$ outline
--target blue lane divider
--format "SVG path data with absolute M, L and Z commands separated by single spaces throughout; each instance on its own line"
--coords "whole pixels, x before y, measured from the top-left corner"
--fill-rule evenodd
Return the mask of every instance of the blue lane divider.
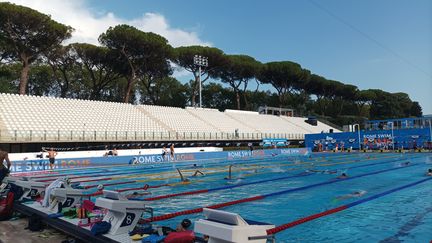
M 208 192 L 221 190 L 234 188 L 242 186 L 250 185 L 268 182 L 293 178 L 309 176 L 315 173 L 309 173 L 305 174 L 305 172 L 302 173 L 290 176 L 281 177 L 270 179 L 257 181 L 245 183 L 241 183 L 236 185 L 225 186 L 221 187 L 213 188 L 207 190 Z M 363 165 L 346 167 L 341 168 L 338 170 L 350 169 L 364 167 L 382 164 L 394 162 L 400 160 L 398 159 L 396 160 L 387 161 L 383 162 L 373 163 Z
M 304 217 L 293 221 L 267 230 L 267 235 L 272 235 L 284 230 L 288 229 L 307 222 L 323 217 L 339 212 L 358 205 L 367 202 L 401 190 L 420 184 L 432 179 L 432 177 L 424 179 L 408 184 L 389 190 L 383 192 L 378 194 L 373 195 L 363 199 L 358 200 L 354 202 L 347 204 L 334 208 L 315 214 Z
M 352 180 L 354 179 L 372 175 L 386 172 L 391 171 L 417 166 L 419 164 L 413 164 L 415 165 L 410 165 L 402 167 L 399 167 L 382 170 L 372 172 L 359 175 L 346 178 L 342 179 L 334 179 L 327 181 L 319 183 L 309 185 L 301 187 L 294 188 L 276 192 L 262 195 L 264 197 L 276 196 L 279 195 L 292 192 L 299 191 L 324 185 L 331 184 L 338 182 Z
M 211 205 L 206 206 L 206 208 L 216 209 L 243 203 L 250 202 L 263 199 L 268 197 L 281 195 L 286 194 L 292 192 L 303 190 L 328 184 L 350 180 L 366 176 L 397 170 L 417 166 L 415 165 L 409 165 L 407 166 L 394 168 L 367 173 L 343 179 L 335 179 L 328 181 L 324 182 L 296 188 L 289 189 L 267 194 L 250 197 L 222 203 Z M 198 213 L 202 212 L 204 207 L 201 207 L 193 209 L 180 211 L 152 217 L 144 220 L 151 222 L 165 220 L 176 217 L 181 215 L 185 215 Z M 345 206 L 341 206 L 323 214 L 328 214 L 333 213 L 339 210 L 343 210 Z M 318 216 L 314 215 L 312 218 Z M 321 218 L 320 214 L 317 215 Z
M 411 183 L 406 185 L 395 188 L 381 193 L 373 195 L 363 199 L 347 204 L 346 205 L 347 208 L 353 207 L 360 204 L 373 200 L 377 198 L 382 197 L 386 195 L 390 194 L 397 191 L 417 185 L 432 179 L 432 177 L 428 177 L 428 178 L 420 180 L 416 182 Z
M 402 159 L 400 158 L 394 159 L 390 161 L 377 162 L 372 164 L 361 165 L 350 167 L 350 169 L 355 168 L 359 168 L 368 166 L 372 165 L 376 165 L 388 163 L 393 162 L 401 161 L 405 161 L 410 159 L 414 159 L 422 157 L 423 156 L 416 155 L 418 156 L 414 156 L 409 158 L 402 158 Z
M 181 196 L 188 195 L 198 194 L 212 192 L 222 190 L 230 189 L 243 186 L 264 183 L 274 181 L 283 180 L 293 178 L 303 177 L 308 176 L 313 174 L 315 173 L 308 173 L 304 172 L 299 174 L 269 179 L 250 182 L 246 183 L 242 183 L 234 185 L 231 185 L 213 188 L 197 190 L 193 191 L 188 191 L 179 193 L 169 194 L 152 197 L 148 197 L 134 198 L 134 200 L 148 201 L 152 201 L 157 200 L 169 198 Z M 372 166 L 377 164 L 393 162 L 397 160 L 390 160 L 392 161 L 387 161 L 383 162 L 366 164 L 367 165 L 362 165 L 362 167 L 368 166 Z M 347 169 L 356 168 L 359 166 L 353 166 L 349 167 L 345 167 L 342 169 Z
M 312 173 L 305 174 L 301 173 L 303 174 L 291 175 L 293 176 L 280 177 L 271 179 L 255 181 L 253 182 L 243 183 L 235 185 L 231 185 L 227 186 L 213 188 L 206 190 L 209 192 L 234 188 L 242 186 L 257 184 L 274 181 L 288 179 L 292 178 L 303 177 L 308 176 L 314 174 Z

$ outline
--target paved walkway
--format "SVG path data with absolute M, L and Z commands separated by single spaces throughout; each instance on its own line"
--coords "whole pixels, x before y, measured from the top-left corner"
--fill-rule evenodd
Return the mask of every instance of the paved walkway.
M 28 223 L 28 218 L 18 218 L 20 219 L 5 221 L 0 221 L 0 243 L 59 243 L 63 241 L 71 238 L 61 232 L 49 227 L 44 230 L 40 232 L 34 232 L 25 229 Z

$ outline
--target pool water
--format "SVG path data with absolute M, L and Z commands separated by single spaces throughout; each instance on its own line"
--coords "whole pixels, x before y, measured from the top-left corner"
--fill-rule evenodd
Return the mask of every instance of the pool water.
M 221 210 L 238 213 L 244 218 L 273 224 L 277 226 L 314 214 L 344 205 L 408 184 L 427 178 L 425 174 L 428 168 L 432 168 L 432 155 L 425 153 L 420 154 L 378 153 L 371 154 L 359 153 L 320 153 L 305 157 L 285 157 L 280 155 L 269 158 L 224 161 L 184 162 L 169 164 L 106 167 L 58 171 L 51 174 L 34 175 L 34 180 L 52 180 L 60 176 L 69 175 L 73 182 L 81 182 L 81 186 L 90 186 L 89 193 L 98 190 L 94 187 L 99 184 L 128 183 L 104 187 L 110 190 L 141 187 L 145 184 L 161 187 L 147 189 L 152 194 L 138 197 L 140 199 L 175 193 L 245 184 L 251 184 L 204 193 L 170 198 L 147 202 L 154 210 L 155 216 L 191 209 L 262 195 L 270 195 L 260 200 L 242 203 L 222 208 Z M 424 182 L 335 213 L 284 230 L 275 235 L 277 242 L 337 242 L 429 242 L 432 238 L 432 179 Z M 189 214 L 154 223 L 173 227 L 185 217 L 193 221 L 203 218 L 203 214 Z M 189 179 L 191 183 L 181 183 L 176 169 L 180 169 L 185 177 Z M 229 165 L 233 165 L 232 180 L 226 180 Z M 342 173 L 347 173 L 349 179 L 334 179 Z M 197 170 L 204 172 L 204 176 L 191 176 Z M 130 194 L 134 190 L 122 192 Z M 276 195 L 271 193 L 286 191 Z

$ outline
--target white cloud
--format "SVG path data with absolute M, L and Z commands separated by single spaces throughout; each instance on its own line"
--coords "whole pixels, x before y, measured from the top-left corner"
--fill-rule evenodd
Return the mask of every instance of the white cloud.
M 70 1 L 60 0 L 7 0 L 10 2 L 20 5 L 26 6 L 46 14 L 51 15 L 52 19 L 64 24 L 71 26 L 75 29 L 70 40 L 68 40 L 69 43 L 76 42 L 84 42 L 94 44 L 98 44 L 98 36 L 107 30 L 110 26 L 114 26 L 120 24 L 128 24 L 146 32 L 153 32 L 165 37 L 173 47 L 192 45 L 206 45 L 210 47 L 211 43 L 201 40 L 196 32 L 190 32 L 180 29 L 170 27 L 169 23 L 163 15 L 156 13 L 145 13 L 140 17 L 132 19 L 123 19 L 110 12 L 101 14 L 93 12 L 85 0 L 74 0 Z

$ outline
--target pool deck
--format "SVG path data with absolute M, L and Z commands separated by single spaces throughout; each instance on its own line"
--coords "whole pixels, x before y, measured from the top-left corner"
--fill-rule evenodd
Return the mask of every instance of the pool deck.
M 31 204 L 27 205 L 18 202 L 14 204 L 14 210 L 28 216 L 35 214 L 41 217 L 44 222 L 51 227 L 83 241 L 85 242 L 100 243 L 121 242 L 125 242 L 123 241 L 114 240 L 105 236 L 95 236 L 91 234 L 88 227 L 84 228 L 77 226 L 78 221 L 77 219 L 55 218 L 51 218 L 47 215 L 52 213 L 48 209 L 44 208 L 36 203 Z M 15 240 L 14 243 L 18 243 Z M 123 237 L 119 239 L 122 240 Z M 29 242 L 28 240 L 24 242 Z

